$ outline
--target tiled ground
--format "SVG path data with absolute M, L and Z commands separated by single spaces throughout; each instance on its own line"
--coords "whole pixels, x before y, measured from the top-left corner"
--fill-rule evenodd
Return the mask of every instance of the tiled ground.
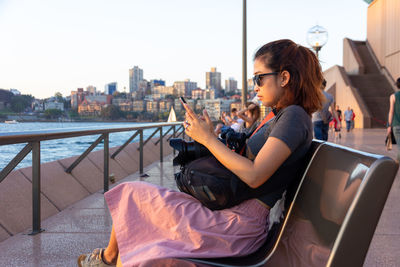
M 0 266 L 76 266 L 76 259 L 79 254 L 90 251 L 96 247 L 104 247 L 107 242 L 112 222 L 101 192 L 98 192 L 72 205 L 58 214 L 43 221 L 42 226 L 46 231 L 34 236 L 30 236 L 22 233 L 13 236 L 0 244 Z M 397 175 L 368 253 L 364 266 L 372 267 L 391 266 L 400 266 L 400 204 L 400 194 L 399 175 Z M 342 133 L 342 138 L 337 143 L 373 153 L 384 154 L 394 158 L 397 152 L 396 148 L 392 151 L 386 152 L 384 145 L 385 131 L 381 129 L 363 130 L 357 129 L 350 133 Z M 175 187 L 173 174 L 178 169 L 172 166 L 172 155 L 165 158 L 164 163 L 156 162 L 146 168 L 145 173 L 150 176 L 141 178 L 138 173 L 129 176 L 121 181 L 142 180 L 168 187 Z M 329 141 L 335 141 L 331 137 Z

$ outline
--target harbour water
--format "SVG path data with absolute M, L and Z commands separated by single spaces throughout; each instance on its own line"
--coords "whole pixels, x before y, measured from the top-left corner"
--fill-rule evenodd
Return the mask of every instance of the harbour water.
M 22 123 L 10 124 L 0 123 L 0 133 L 13 132 L 19 132 L 55 129 L 66 129 L 64 130 L 83 128 L 97 129 L 142 126 L 150 124 L 148 123 L 126 123 L 128 122 L 118 123 L 90 122 L 28 122 L 26 123 Z M 45 141 L 41 142 L 41 163 L 48 162 L 81 154 L 97 139 L 99 135 L 94 135 L 90 136 L 86 136 L 60 139 Z M 16 144 L 12 145 L 6 145 L 0 146 L 0 170 L 4 168 L 26 144 Z M 111 147 L 122 145 L 134 132 L 121 132 L 119 133 L 112 133 L 109 137 L 109 147 Z M 31 166 L 32 160 L 30 152 L 26 157 L 15 169 Z M 144 140 L 154 132 L 154 129 L 148 129 L 144 131 Z M 93 151 L 104 149 L 101 142 Z M 134 142 L 138 141 L 140 137 L 136 137 L 133 141 Z

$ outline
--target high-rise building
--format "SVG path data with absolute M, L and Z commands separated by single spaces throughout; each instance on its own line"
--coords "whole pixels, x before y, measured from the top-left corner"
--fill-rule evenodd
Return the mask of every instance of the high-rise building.
M 225 92 L 229 92 L 233 93 L 237 91 L 238 87 L 237 89 L 237 81 L 233 78 L 231 77 L 227 80 L 225 80 Z
M 92 85 L 90 85 L 86 87 L 86 91 L 87 91 L 89 95 L 96 95 L 96 87 Z
M 78 108 L 79 105 L 84 101 L 85 97 L 87 94 L 87 92 L 84 92 L 83 88 L 77 88 L 77 91 L 71 91 L 71 106 L 73 109 Z
M 165 84 L 166 84 L 164 80 L 158 79 L 160 80 L 154 79 L 150 81 L 150 83 L 152 87 L 159 86 L 165 86 Z
M 149 87 L 149 91 L 151 92 L 147 92 L 146 95 L 149 95 L 154 93 L 154 88 L 157 86 L 165 86 L 166 84 L 164 80 L 158 79 L 159 80 L 154 79 L 152 80 L 150 80 Z
M 199 88 L 192 90 L 192 99 L 204 99 L 204 90 Z
M 220 96 L 222 88 L 221 85 L 221 73 L 217 71 L 216 67 L 212 67 L 210 72 L 206 72 L 206 89 L 215 89 L 218 96 L 219 94 Z
M 139 90 L 139 84 L 143 79 L 143 70 L 138 67 L 139 66 L 135 66 L 131 69 L 129 69 L 129 92 L 132 93 Z
M 252 78 L 249 78 L 247 81 L 247 83 L 248 91 L 254 90 L 254 83 Z
M 231 100 L 215 99 L 209 99 L 207 100 L 198 100 L 197 103 L 201 105 L 200 106 L 205 108 L 207 111 L 211 119 L 217 121 L 220 117 L 222 112 L 226 112 L 229 113 L 230 105 L 232 101 Z
M 177 96 L 184 96 L 189 97 L 192 95 L 192 91 L 196 89 L 197 87 L 197 83 L 195 82 L 191 82 L 190 79 L 186 79 L 185 81 L 175 81 L 173 87 L 175 88 Z
M 117 91 L 117 82 L 111 82 L 113 83 L 109 83 L 105 85 L 105 91 L 104 91 L 106 95 L 111 95 L 115 92 Z

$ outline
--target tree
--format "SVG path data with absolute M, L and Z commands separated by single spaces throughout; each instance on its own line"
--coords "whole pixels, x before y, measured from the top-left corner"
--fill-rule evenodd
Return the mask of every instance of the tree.
M 79 114 L 77 110 L 78 109 L 70 109 L 68 112 L 68 116 L 71 118 L 79 118 Z
M 0 89 L 0 103 L 1 101 L 4 105 L 5 106 L 9 106 L 11 102 L 12 96 L 13 98 L 13 93 L 12 93 L 8 90 Z
M 57 101 L 57 102 L 62 103 L 64 102 L 64 99 L 61 93 L 60 92 L 56 92 L 55 95 L 54 95 Z
M 100 116 L 104 119 L 112 120 L 119 119 L 121 116 L 122 115 L 120 110 L 117 106 L 113 105 L 109 105 L 105 107 L 101 110 Z
M 62 111 L 58 109 L 47 109 L 47 111 L 46 109 L 44 113 L 46 117 L 46 118 L 50 119 L 57 118 L 62 115 Z
M 34 98 L 30 95 L 13 95 L 11 99 L 11 108 L 14 112 L 18 112 L 19 113 L 24 111 L 28 108 L 31 107 L 32 102 Z

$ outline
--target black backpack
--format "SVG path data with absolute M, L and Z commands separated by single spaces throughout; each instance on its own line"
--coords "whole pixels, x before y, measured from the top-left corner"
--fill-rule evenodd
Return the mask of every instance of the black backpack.
M 252 189 L 233 173 L 219 162 L 214 156 L 211 155 L 199 158 L 190 162 L 186 165 L 181 167 L 181 171 L 175 174 L 176 183 L 180 191 L 190 194 L 201 202 L 205 206 L 212 210 L 219 210 L 229 208 L 239 204 L 244 201 L 255 197 L 252 193 Z

